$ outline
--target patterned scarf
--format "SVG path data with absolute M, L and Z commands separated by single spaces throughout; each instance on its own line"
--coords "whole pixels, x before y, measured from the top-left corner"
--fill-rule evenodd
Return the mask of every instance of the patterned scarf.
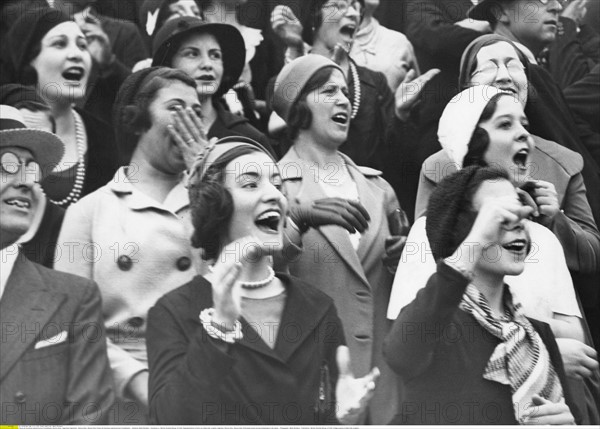
M 557 374 L 551 362 L 549 353 L 541 338 L 528 319 L 523 315 L 520 303 L 514 301 L 507 286 L 504 291 L 505 315 L 499 319 L 495 318 L 484 295 L 474 285 L 469 284 L 459 305 L 460 309 L 472 315 L 483 328 L 502 341 L 494 350 L 484 371 L 483 377 L 488 380 L 511 386 L 513 405 L 516 419 L 522 424 L 525 410 L 531 406 L 532 396 L 536 394 L 546 399 L 556 403 L 564 400 L 563 390 Z

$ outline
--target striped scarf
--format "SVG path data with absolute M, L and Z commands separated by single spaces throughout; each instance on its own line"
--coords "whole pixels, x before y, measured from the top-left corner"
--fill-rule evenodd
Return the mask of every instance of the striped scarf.
M 564 400 L 562 386 L 550 359 L 550 355 L 541 338 L 530 322 L 522 313 L 521 304 L 514 300 L 507 286 L 504 293 L 505 315 L 499 319 L 495 318 L 484 295 L 473 285 L 469 283 L 462 298 L 459 308 L 472 315 L 483 328 L 502 341 L 494 350 L 484 371 L 483 377 L 488 380 L 507 385 L 511 388 L 515 417 L 520 424 L 525 410 L 531 406 L 532 396 L 536 394 L 546 399 L 556 403 Z

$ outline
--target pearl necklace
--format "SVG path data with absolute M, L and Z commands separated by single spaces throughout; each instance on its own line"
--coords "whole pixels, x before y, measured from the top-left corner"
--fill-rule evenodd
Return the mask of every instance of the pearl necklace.
M 75 126 L 76 141 L 77 157 L 77 168 L 74 186 L 66 197 L 58 201 L 53 200 L 49 198 L 49 201 L 59 206 L 67 205 L 75 202 L 79 200 L 82 190 L 85 177 L 86 169 L 84 156 L 85 150 L 85 141 L 86 137 L 84 132 L 82 120 L 79 114 L 73 109 L 72 109 Z
M 349 63 L 350 69 L 352 76 L 354 92 L 354 95 L 352 103 L 352 110 L 351 119 L 355 119 L 359 110 L 361 101 L 361 92 L 360 81 L 358 71 L 356 66 L 353 61 L 349 58 Z
M 265 287 L 273 281 L 275 277 L 275 273 L 272 267 L 268 266 L 267 265 L 268 272 L 269 270 L 269 275 L 264 280 L 253 282 L 240 282 L 242 288 L 247 289 L 259 289 Z

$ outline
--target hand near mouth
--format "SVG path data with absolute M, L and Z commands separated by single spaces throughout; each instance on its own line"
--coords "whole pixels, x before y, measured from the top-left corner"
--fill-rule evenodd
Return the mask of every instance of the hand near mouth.
M 534 214 L 538 222 L 547 227 L 551 224 L 554 217 L 559 211 L 560 207 L 555 186 L 552 183 L 540 180 L 530 180 L 522 187 L 532 198 L 537 208 L 537 215 Z

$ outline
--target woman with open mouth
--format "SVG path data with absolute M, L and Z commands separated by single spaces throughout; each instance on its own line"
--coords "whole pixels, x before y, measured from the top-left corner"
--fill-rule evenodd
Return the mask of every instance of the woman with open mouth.
M 506 171 L 499 168 L 471 166 L 454 173 L 440 183 L 431 196 L 425 230 L 438 268 L 412 302 L 402 310 L 386 340 L 384 351 L 387 361 L 401 377 L 401 410 L 392 423 L 397 424 L 538 424 L 578 424 L 582 420 L 576 412 L 559 351 L 551 329 L 547 324 L 525 316 L 517 294 L 504 276 L 518 274 L 525 269 L 525 259 L 531 248 L 526 219 L 534 209 L 523 204 Z
M 383 361 L 381 351 L 382 340 L 390 325 L 384 316 L 389 298 L 392 276 L 388 268 L 395 267 L 405 239 L 396 229 L 395 216 L 400 213 L 396 196 L 379 171 L 366 167 L 361 167 L 339 150 L 346 140 L 351 126 L 352 107 L 348 96 L 348 86 L 342 70 L 337 64 L 323 56 L 311 54 L 298 58 L 284 67 L 276 80 L 273 106 L 277 114 L 287 122 L 289 139 L 294 143 L 279 163 L 291 206 L 315 207 L 341 214 L 350 220 L 349 224 L 318 225 L 290 222 L 289 235 L 292 244 L 284 253 L 289 262 L 289 272 L 317 286 L 333 298 L 338 309 L 346 334 L 355 373 L 360 376 L 368 373 L 375 365 L 381 370 L 382 376 L 368 410 L 361 418 L 361 423 L 386 424 L 394 414 L 396 389 L 395 378 Z
M 343 331 L 333 300 L 304 281 L 273 270 L 272 257 L 283 249 L 287 202 L 282 192 L 283 182 L 274 157 L 256 142 L 242 137 L 228 137 L 217 142 L 212 152 L 193 166 L 189 187 L 193 225 L 192 246 L 202 249 L 202 258 L 213 263 L 210 271 L 162 297 L 149 312 L 147 337 L 150 369 L 150 413 L 152 424 L 262 425 L 355 424 L 373 392 L 378 374 L 376 369 L 358 380 L 353 377 Z
M 228 112 L 221 97 L 237 83 L 244 68 L 246 51 L 244 41 L 239 31 L 232 25 L 206 22 L 196 17 L 185 16 L 173 19 L 166 22 L 156 35 L 153 44 L 153 66 L 164 66 L 182 70 L 196 81 L 200 105 L 200 111 L 208 138 L 221 138 L 229 136 L 244 136 L 254 139 L 273 153 L 269 139 L 249 123 L 248 118 Z
M 35 86 L 41 96 L 51 108 L 51 114 L 55 124 L 55 132 L 65 144 L 65 154 L 54 170 L 42 183 L 42 187 L 51 202 L 65 208 L 108 182 L 117 169 L 117 153 L 112 130 L 107 124 L 84 111 L 72 106 L 85 100 L 92 61 L 91 56 L 87 48 L 87 40 L 77 24 L 57 9 L 43 8 L 29 11 L 13 25 L 4 42 L 9 49 L 3 68 L 2 79 L 14 83 Z
M 419 201 L 427 200 L 440 180 L 457 170 L 471 165 L 492 166 L 505 171 L 523 199 L 535 209 L 527 222 L 535 251 L 527 262 L 523 272 L 510 279 L 510 284 L 519 296 L 526 314 L 550 325 L 566 362 L 571 362 L 575 356 L 578 364 L 565 367 L 578 404 L 585 408 L 584 387 L 580 379 L 598 372 L 597 354 L 590 346 L 587 322 L 581 311 L 568 267 L 566 251 L 555 234 L 535 220 L 545 210 L 559 207 L 555 187 L 549 182 L 530 179 L 535 171 L 552 172 L 542 152 L 538 153 L 528 129 L 529 124 L 521 103 L 513 94 L 491 86 L 482 85 L 469 88 L 454 97 L 443 112 L 438 129 L 438 137 L 444 152 L 424 165 L 429 172 L 420 189 Z M 414 223 L 408 238 L 409 243 L 421 243 L 418 251 L 405 252 L 400 261 L 394 282 L 388 317 L 395 319 L 399 311 L 413 300 L 435 269 L 435 263 L 425 249 L 431 248 L 425 233 L 426 217 L 422 216 Z M 597 419 L 597 412 L 590 406 L 590 418 Z

